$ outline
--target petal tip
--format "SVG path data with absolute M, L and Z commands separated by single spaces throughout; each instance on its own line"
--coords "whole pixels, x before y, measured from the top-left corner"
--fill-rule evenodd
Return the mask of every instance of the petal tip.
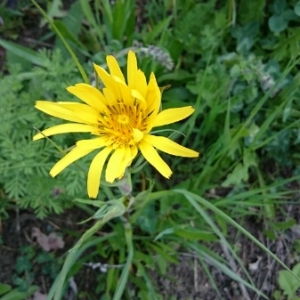
M 98 194 L 98 193 L 88 191 L 88 197 L 91 199 L 96 199 Z
M 52 178 L 53 178 L 58 174 L 55 173 L 51 170 L 49 173 Z
M 36 141 L 40 139 L 39 136 L 39 134 L 37 134 L 33 136 L 32 139 L 34 141 Z

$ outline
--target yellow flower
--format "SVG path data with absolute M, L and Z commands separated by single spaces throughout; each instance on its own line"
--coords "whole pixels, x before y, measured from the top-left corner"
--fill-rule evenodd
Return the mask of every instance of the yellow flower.
M 148 84 L 143 72 L 137 66 L 137 61 L 134 52 L 129 51 L 127 65 L 127 84 L 121 70 L 114 56 L 107 56 L 107 63 L 110 74 L 98 65 L 93 65 L 104 86 L 102 92 L 90 85 L 82 83 L 67 88 L 67 90 L 85 103 L 67 102 L 37 101 L 35 107 L 40 110 L 52 116 L 73 122 L 51 127 L 34 136 L 32 140 L 38 140 L 50 135 L 74 132 L 90 132 L 95 138 L 78 141 L 72 150 L 56 163 L 50 171 L 50 175 L 54 177 L 73 162 L 97 149 L 100 150 L 93 159 L 89 168 L 87 182 L 88 197 L 97 198 L 103 166 L 108 158 L 105 176 L 106 181 L 112 183 L 117 178 L 122 178 L 126 169 L 136 156 L 139 150 L 146 160 L 160 172 L 164 177 L 169 178 L 172 173 L 171 169 L 159 155 L 157 149 L 172 155 L 186 157 L 197 157 L 198 153 L 182 146 L 163 136 L 156 136 L 150 133 L 154 127 L 170 124 L 181 120 L 192 114 L 195 110 L 190 106 L 160 111 L 161 103 L 161 92 L 157 84 L 155 76 L 152 72 Z

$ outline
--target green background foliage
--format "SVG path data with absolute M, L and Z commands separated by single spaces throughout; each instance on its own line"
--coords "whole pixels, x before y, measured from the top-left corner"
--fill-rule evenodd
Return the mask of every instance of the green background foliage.
M 20 9 L 10 10 L 6 8 L 1 16 L 6 25 L 0 45 L 7 53 L 0 80 L 0 168 L 1 172 L 0 183 L 4 196 L 0 203 L 0 217 L 8 218 L 7 210 L 12 203 L 23 209 L 30 209 L 40 218 L 78 206 L 90 212 L 89 201 L 73 201 L 86 198 L 86 171 L 93 156 L 89 156 L 70 166 L 54 179 L 47 174 L 53 165 L 63 154 L 54 144 L 66 152 L 78 139 L 87 138 L 85 134 L 60 135 L 32 143 L 32 137 L 37 131 L 62 122 L 34 109 L 35 100 L 55 100 L 77 101 L 64 89 L 83 80 L 64 42 L 68 44 L 85 71 L 90 82 L 94 84 L 96 79 L 92 66 L 93 62 L 105 67 L 105 56 L 112 53 L 124 69 L 128 50 L 132 49 L 137 53 L 140 67 L 147 75 L 154 71 L 160 86 L 172 85 L 163 94 L 163 108 L 191 105 L 197 110 L 188 120 L 167 127 L 172 130 L 160 133 L 202 153 L 200 159 L 192 160 L 162 155 L 174 172 L 170 180 L 165 180 L 146 164 L 140 172 L 132 174 L 134 209 L 126 211 L 126 219 L 133 233 L 133 242 L 129 244 L 130 237 L 122 219 L 123 209 L 109 225 L 103 238 L 87 236 L 74 253 L 68 256 L 62 274 L 70 276 L 76 274 L 85 263 L 102 258 L 110 265 L 121 265 L 125 268 L 108 268 L 107 273 L 99 273 L 95 295 L 105 294 L 102 299 L 115 299 L 124 292 L 115 282 L 123 283 L 128 279 L 134 288 L 125 287 L 126 300 L 135 296 L 142 299 L 162 299 L 151 280 L 153 270 L 165 277 L 169 263 L 176 263 L 180 258 L 179 251 L 194 251 L 217 294 L 222 297 L 209 268 L 211 264 L 232 279 L 243 283 L 253 294 L 262 292 L 256 287 L 235 250 L 227 239 L 233 227 L 244 234 L 274 259 L 272 253 L 243 228 L 243 221 L 250 216 L 262 222 L 265 235 L 270 239 L 276 238 L 279 232 L 291 228 L 296 221 L 281 223 L 276 219 L 280 210 L 285 218 L 283 202 L 290 201 L 294 191 L 287 185 L 291 182 L 298 184 L 300 175 L 299 160 L 300 141 L 299 118 L 299 41 L 300 1 L 273 0 L 239 1 L 230 0 L 188 1 L 154 0 L 143 4 L 133 0 L 118 0 L 113 6 L 107 1 L 73 1 L 66 14 L 61 1 L 49 1 L 45 8 L 48 17 L 42 16 L 39 24 L 45 30 L 32 49 L 15 41 L 19 26 L 15 29 L 11 21 L 11 15 L 18 26 L 26 17 Z M 237 275 L 223 258 L 210 250 L 211 245 L 225 245 L 243 273 L 243 277 Z M 108 202 L 121 197 L 120 191 L 103 184 L 98 200 L 105 200 L 109 213 L 117 202 Z M 94 216 L 97 231 L 103 225 L 99 215 L 103 217 L 102 202 Z M 51 43 L 50 49 L 40 49 L 41 42 Z M 282 279 L 292 275 L 279 274 L 279 284 L 283 290 Z M 38 9 L 28 1 L 28 8 L 38 14 Z M 59 289 L 54 299 L 58 299 L 63 287 Z M 85 249 L 90 249 L 89 254 L 83 255 Z M 134 271 L 129 272 L 129 263 Z

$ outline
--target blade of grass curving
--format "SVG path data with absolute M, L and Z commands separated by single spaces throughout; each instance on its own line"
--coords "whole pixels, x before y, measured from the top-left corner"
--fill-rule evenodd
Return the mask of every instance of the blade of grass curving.
M 212 286 L 216 292 L 220 300 L 222 299 L 222 296 L 220 291 L 213 276 L 212 275 L 206 263 L 202 258 L 201 256 L 197 256 L 198 260 L 204 272 L 207 276 Z
M 44 60 L 34 51 L 26 47 L 16 44 L 12 42 L 7 41 L 0 39 L 0 46 L 1 46 L 8 51 L 14 53 L 14 54 L 23 58 L 27 60 L 33 64 L 43 67 L 45 67 L 46 66 Z M 28 74 L 32 74 L 35 76 L 37 76 L 33 73 L 26 73 Z M 27 74 L 25 73 L 24 73 L 22 74 Z
M 99 221 L 95 223 L 92 227 L 85 232 L 80 239 L 70 251 L 69 249 L 69 254 L 68 254 L 61 271 L 57 278 L 59 279 L 55 282 L 55 287 L 53 287 L 53 295 L 49 293 L 47 299 L 48 300 L 54 299 L 55 300 L 59 300 L 62 298 L 62 294 L 65 281 L 66 281 L 67 275 L 70 269 L 73 265 L 76 260 L 78 250 L 79 250 L 83 242 L 84 242 L 100 229 L 103 225 L 104 224 L 103 220 L 99 220 Z
M 260 291 L 253 285 L 252 285 L 246 281 L 226 265 L 209 255 L 204 251 L 197 247 L 192 243 L 191 242 L 190 246 L 194 251 L 198 253 L 198 255 L 205 259 L 208 262 L 224 273 L 226 275 L 231 278 L 235 281 L 240 283 L 245 286 L 254 291 L 259 295 L 265 298 L 265 300 L 269 298 Z
M 103 214 L 101 219 L 98 221 L 90 228 L 85 232 L 75 245 L 69 252 L 65 261 L 62 270 L 58 276 L 58 280 L 55 283 L 55 287 L 51 288 L 51 290 L 55 291 L 48 295 L 47 300 L 51 300 L 52 299 L 57 300 L 61 300 L 64 284 L 66 279 L 69 271 L 72 266 L 76 260 L 77 254 L 83 243 L 96 233 L 102 226 L 110 220 L 114 218 L 118 217 L 124 214 L 124 210 L 118 205 L 113 205 L 107 204 L 107 210 L 105 210 L 105 214 Z
M 124 225 L 125 231 L 125 236 L 128 252 L 128 256 L 119 281 L 115 292 L 113 298 L 113 300 L 120 300 L 123 294 L 125 287 L 127 283 L 129 273 L 131 264 L 133 257 L 134 251 L 133 247 L 132 232 L 132 228 L 130 223 L 125 221 Z
M 251 234 L 245 229 L 230 217 L 222 211 L 208 201 L 201 197 L 185 190 L 178 189 L 174 189 L 173 191 L 178 193 L 184 195 L 187 199 L 193 206 L 198 209 L 199 205 L 194 205 L 198 203 L 197 202 L 209 209 L 224 219 L 245 235 L 247 237 L 254 243 L 263 250 L 269 255 L 285 269 L 295 276 L 296 279 L 300 281 L 300 278 L 294 274 L 290 268 L 283 262 L 272 252 L 258 240 Z
M 31 0 L 32 2 L 43 16 L 49 23 L 50 25 L 59 37 L 71 56 L 81 75 L 83 79 L 86 84 L 89 84 L 89 80 L 84 70 L 75 54 L 63 36 L 55 25 L 52 21 L 47 15 L 47 14 L 39 5 L 35 0 Z
M 98 244 L 115 235 L 116 233 L 114 232 L 112 233 L 107 234 L 104 236 L 95 238 L 89 242 L 85 243 L 82 247 L 79 248 L 76 254 L 73 258 L 73 260 L 70 265 L 69 271 L 72 266 L 85 251 L 89 248 Z M 48 294 L 47 300 L 50 299 L 52 299 L 57 288 L 60 278 L 59 274 L 56 278 Z
M 239 200 L 245 198 L 249 198 L 265 191 L 270 190 L 274 188 L 277 188 L 293 181 L 298 180 L 300 179 L 300 175 L 297 175 L 290 178 L 279 181 L 276 181 L 273 183 L 264 187 L 257 188 L 252 190 L 244 191 L 246 192 L 241 192 L 238 194 L 230 196 L 230 199 L 233 200 Z M 216 206 L 222 205 L 223 202 L 227 200 L 228 202 L 228 198 L 224 198 L 226 199 L 221 199 L 217 200 L 214 204 Z M 286 191 L 284 192 L 279 192 L 282 193 L 290 193 L 290 191 Z
M 219 238 L 221 243 L 227 247 L 227 248 L 231 253 L 235 260 L 239 263 L 240 267 L 251 283 L 252 287 L 254 284 L 251 277 L 235 252 L 224 236 L 221 231 L 216 225 L 210 217 L 193 199 L 190 194 L 185 194 L 186 199 L 190 202 L 199 213 L 206 222 L 212 229 Z

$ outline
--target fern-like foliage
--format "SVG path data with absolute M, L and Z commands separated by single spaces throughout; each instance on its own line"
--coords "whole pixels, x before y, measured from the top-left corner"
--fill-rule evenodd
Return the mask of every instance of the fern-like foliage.
M 178 22 L 175 24 L 174 29 L 175 36 L 182 42 L 186 49 L 188 49 L 189 53 L 198 54 L 204 56 L 208 53 L 215 47 L 220 44 L 221 32 L 225 27 L 226 23 L 225 14 L 215 9 L 216 5 L 216 1 L 210 1 L 206 3 L 202 3 L 202 2 L 195 3 L 195 5 L 187 11 L 182 12 Z
M 10 75 L 0 77 L 0 150 L 0 184 L 9 198 L 15 200 L 21 207 L 34 209 L 38 217 L 44 217 L 50 213 L 58 213 L 68 206 L 74 197 L 82 197 L 86 195 L 85 172 L 80 171 L 76 166 L 72 166 L 66 173 L 53 179 L 48 175 L 51 168 L 62 155 L 48 140 L 32 142 L 32 136 L 37 132 L 35 127 L 40 130 L 62 122 L 44 114 L 34 108 L 35 101 L 40 99 L 49 100 L 74 100 L 72 96 L 66 91 L 66 87 L 82 81 L 73 63 L 64 59 L 59 51 L 50 52 L 43 51 L 38 54 L 45 60 L 45 68 L 37 67 L 33 68 L 28 80 L 22 80 L 23 76 L 17 66 L 13 67 Z M 59 135 L 51 138 L 56 144 L 65 149 L 73 145 L 75 141 L 73 136 L 67 135 Z M 83 164 L 82 169 L 88 168 Z

